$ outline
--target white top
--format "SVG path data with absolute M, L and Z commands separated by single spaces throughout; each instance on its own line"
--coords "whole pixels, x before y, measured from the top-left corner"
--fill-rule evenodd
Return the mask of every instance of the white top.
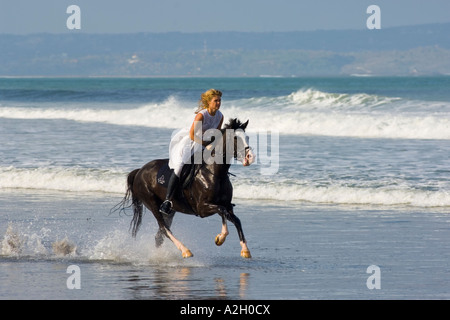
M 190 128 L 184 128 L 173 133 L 169 148 L 169 167 L 174 170 L 178 177 L 180 176 L 181 170 L 184 164 L 188 163 L 195 152 L 203 150 L 201 145 L 191 140 L 190 135 Z M 204 109 L 198 112 L 203 115 L 202 128 L 202 133 L 210 129 L 217 129 L 223 117 L 223 115 L 218 109 L 213 117 L 210 115 L 207 109 Z
M 223 117 L 222 113 L 218 110 L 216 112 L 214 116 L 210 115 L 207 109 L 204 109 L 198 112 L 199 113 L 203 115 L 202 130 L 203 134 L 206 130 L 211 129 L 217 129 Z

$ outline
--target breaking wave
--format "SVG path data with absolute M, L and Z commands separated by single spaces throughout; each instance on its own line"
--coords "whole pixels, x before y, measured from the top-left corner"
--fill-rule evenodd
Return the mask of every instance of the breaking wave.
M 450 193 L 447 189 L 434 190 L 425 187 L 421 189 L 409 185 L 387 186 L 372 186 L 368 185 L 354 186 L 349 186 L 337 181 L 332 181 L 327 185 L 318 185 L 313 182 L 297 181 L 269 181 L 261 178 L 251 183 L 231 179 L 234 186 L 234 198 L 244 200 L 261 200 L 294 201 L 317 203 L 350 204 L 385 205 L 403 205 L 419 207 L 445 207 L 450 206 Z M 54 168 L 38 168 L 30 169 L 9 167 L 0 169 L 0 190 L 21 189 L 33 189 L 38 190 L 91 193 L 100 193 L 123 194 L 126 189 L 126 176 L 128 172 L 112 169 Z
M 242 199 L 246 199 L 288 201 L 297 201 L 313 203 L 318 203 L 360 205 L 383 205 L 390 206 L 395 205 L 419 207 L 446 207 L 450 206 L 450 192 L 443 190 L 431 191 L 433 190 L 421 190 L 405 187 L 391 188 L 393 187 L 357 187 L 345 186 L 337 184 L 331 184 L 327 186 L 320 186 L 290 183 L 291 184 L 262 184 L 244 185 L 234 184 L 236 196 Z
M 227 117 L 237 117 L 241 119 L 250 119 L 249 131 L 277 130 L 280 134 L 301 135 L 317 135 L 347 137 L 405 139 L 450 139 L 450 104 L 443 102 L 404 100 L 406 99 L 365 94 L 351 94 L 329 93 L 311 89 L 302 89 L 285 96 L 250 98 L 222 102 L 222 109 Z M 44 107 L 4 106 L 0 108 L 0 117 L 16 119 L 62 119 L 83 122 L 99 122 L 115 125 L 163 128 L 177 128 L 189 125 L 193 117 L 193 106 L 191 102 L 182 101 L 171 95 L 166 101 L 125 108 L 104 104 L 89 109 L 76 107 Z

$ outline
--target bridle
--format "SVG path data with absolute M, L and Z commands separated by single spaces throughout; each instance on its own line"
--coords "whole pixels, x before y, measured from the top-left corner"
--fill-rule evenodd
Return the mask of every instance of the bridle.
M 244 131 L 238 131 L 240 132 L 236 132 L 235 136 L 241 138 L 242 143 L 245 147 L 241 149 L 239 149 L 239 144 L 236 140 L 234 150 L 234 159 L 241 161 L 247 156 L 248 152 L 254 150 L 249 146 L 248 142 L 249 138 L 245 133 Z M 241 136 L 243 135 L 244 137 Z

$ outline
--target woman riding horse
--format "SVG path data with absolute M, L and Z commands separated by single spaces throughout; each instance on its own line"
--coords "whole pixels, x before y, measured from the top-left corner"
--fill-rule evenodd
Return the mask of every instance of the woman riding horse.
M 180 130 L 177 134 L 172 137 L 169 149 L 169 166 L 173 171 L 169 181 L 165 200 L 159 209 L 161 213 L 169 215 L 172 207 L 172 199 L 175 191 L 179 184 L 181 172 L 183 167 L 190 159 L 195 152 L 199 151 L 202 146 L 206 146 L 207 142 L 202 140 L 203 134 L 209 129 L 221 129 L 223 121 L 223 116 L 219 109 L 221 105 L 221 101 L 222 91 L 211 89 L 201 95 L 200 105 L 188 134 L 184 130 Z M 201 134 L 199 134 L 199 124 L 201 124 Z
M 248 136 L 244 133 L 249 121 L 242 123 L 237 119 L 232 119 L 221 130 L 213 129 L 215 139 L 202 153 L 204 158 L 201 164 L 194 164 L 193 177 L 186 189 L 178 187 L 171 180 L 179 181 L 180 177 L 175 174 L 178 167 L 171 167 L 174 171 L 171 175 L 168 189 L 158 181 L 158 174 L 170 165 L 170 161 L 166 159 L 153 160 L 142 167 L 129 173 L 127 180 L 128 189 L 120 205 L 123 210 L 130 199 L 134 214 L 131 222 L 132 234 L 136 235 L 142 221 L 143 206 L 147 207 L 154 215 L 159 225 L 159 229 L 155 238 L 157 247 L 161 245 L 165 236 L 169 238 L 182 253 L 182 257 L 191 257 L 193 253 L 182 243 L 176 239 L 170 229 L 173 218 L 176 211 L 188 214 L 193 214 L 203 218 L 218 213 L 222 218 L 222 229 L 215 239 L 215 243 L 219 246 L 224 243 L 228 234 L 227 220 L 233 223 L 237 229 L 241 247 L 241 256 L 245 258 L 251 257 L 242 229 L 240 221 L 233 212 L 232 196 L 233 188 L 229 179 L 228 171 L 230 167 L 232 157 L 242 162 L 245 167 L 254 162 L 254 156 L 252 150 L 248 144 Z M 180 143 L 187 152 L 193 150 L 184 147 L 187 146 L 200 149 L 197 142 L 203 141 L 194 136 L 195 140 L 184 145 Z M 170 206 L 168 212 L 164 212 L 160 206 L 166 201 L 170 201 Z M 220 101 L 215 101 L 216 115 L 220 106 Z M 192 152 L 189 152 L 189 160 Z M 208 108 L 204 109 L 209 113 Z

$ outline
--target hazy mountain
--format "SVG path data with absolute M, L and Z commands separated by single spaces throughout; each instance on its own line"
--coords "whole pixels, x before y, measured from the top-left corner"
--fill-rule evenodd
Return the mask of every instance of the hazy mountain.
M 0 75 L 7 76 L 53 76 L 125 75 L 132 76 L 195 75 L 214 76 L 235 76 L 282 75 L 286 76 L 363 74 L 386 75 L 425 74 L 450 74 L 450 24 L 433 24 L 375 30 L 355 30 L 259 33 L 229 32 L 194 33 L 147 33 L 125 34 L 85 34 L 76 32 L 61 34 L 0 35 Z

